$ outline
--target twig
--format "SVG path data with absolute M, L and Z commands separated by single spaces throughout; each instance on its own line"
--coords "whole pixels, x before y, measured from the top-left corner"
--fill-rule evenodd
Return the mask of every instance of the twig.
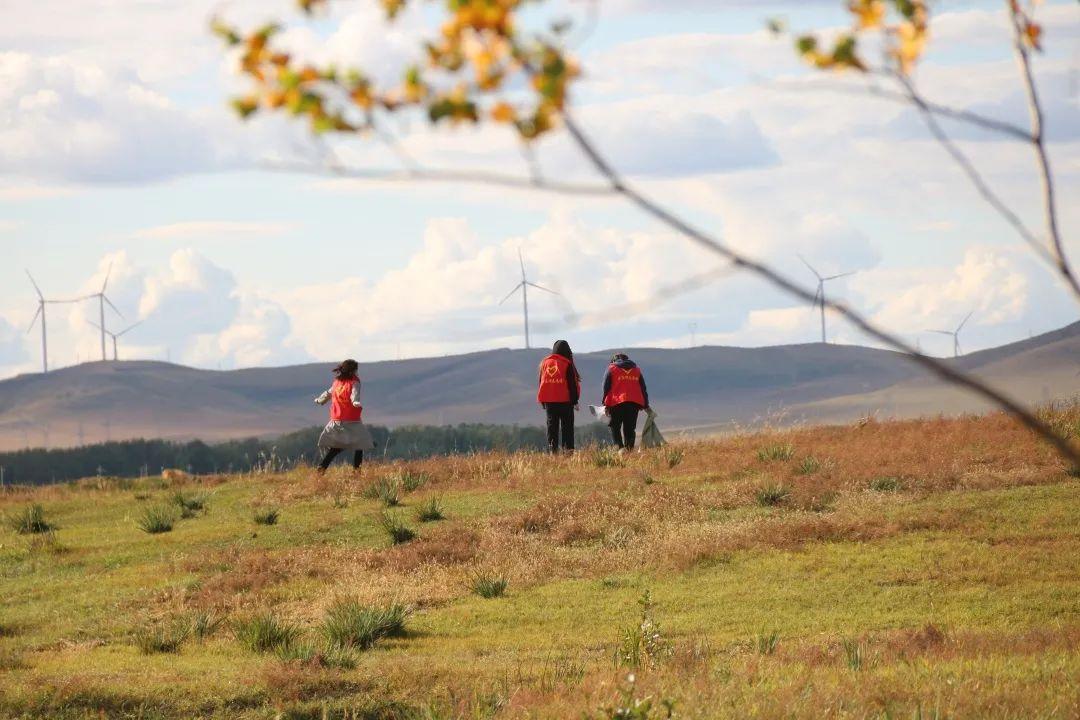
M 812 293 L 768 266 L 744 256 L 711 236 L 691 226 L 685 221 L 628 186 L 585 136 L 571 116 L 564 112 L 563 118 L 566 128 L 577 145 L 598 171 L 610 181 L 611 187 L 645 212 L 702 247 L 729 260 L 734 266 L 748 270 L 780 289 L 808 303 L 814 302 L 815 297 Z M 1015 400 L 977 379 L 952 367 L 944 361 L 922 354 L 899 337 L 877 327 L 859 313 L 836 301 L 824 300 L 825 305 L 868 335 L 907 355 L 915 362 L 949 383 L 962 387 L 988 400 L 1017 418 L 1027 427 L 1047 440 L 1076 468 L 1080 468 L 1080 453 L 1064 438 Z
M 1010 1 L 1006 0 L 1014 37 L 1014 45 L 1027 97 L 1031 119 L 1031 143 L 1034 149 L 1043 191 L 1045 222 L 1050 241 L 1054 250 L 1058 270 L 1076 295 L 1080 298 L 1080 286 L 1066 255 L 1058 225 L 1054 182 L 1045 145 L 1044 124 L 1044 117 L 1030 61 L 1030 53 L 1024 43 L 1024 34 L 1017 16 L 1019 11 Z
M 924 99 L 908 77 L 898 73 L 895 78 L 905 90 L 904 96 L 918 109 L 931 133 L 967 176 L 978 192 L 991 206 L 1021 237 L 1043 260 L 1055 267 L 1059 266 L 1057 258 L 1024 224 L 1017 214 L 993 191 L 969 159 L 945 132 Z M 1027 137 L 1025 142 L 1031 142 L 1031 138 Z

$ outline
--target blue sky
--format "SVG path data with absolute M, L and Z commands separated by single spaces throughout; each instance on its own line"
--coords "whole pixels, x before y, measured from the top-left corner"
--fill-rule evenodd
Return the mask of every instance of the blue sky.
M 533 280 L 562 291 L 565 301 L 534 296 L 535 345 L 566 336 L 578 350 L 641 345 L 686 346 L 694 323 L 697 343 L 753 345 L 814 341 L 818 330 L 811 310 L 739 274 L 631 317 L 607 308 L 646 298 L 717 263 L 619 201 L 562 197 L 486 187 L 376 183 L 268 171 L 270 159 L 287 157 L 317 164 L 319 152 L 302 128 L 273 120 L 242 125 L 226 109 L 226 97 L 240 85 L 205 27 L 213 8 L 244 24 L 268 15 L 296 19 L 285 0 L 175 3 L 155 0 L 8 1 L 0 33 L 0 248 L 0 378 L 40 368 L 39 332 L 25 333 L 36 305 L 25 267 L 52 297 L 92 290 L 112 263 L 112 297 L 125 316 L 108 318 L 112 330 L 142 320 L 121 342 L 121 355 L 227 368 L 357 356 L 364 361 L 521 345 L 520 305 L 497 303 L 514 286 L 518 248 L 524 251 Z M 926 332 L 974 313 L 964 348 L 986 347 L 1051 329 L 1076 319 L 1076 304 L 964 180 L 909 108 L 827 88 L 846 80 L 806 72 L 789 48 L 763 31 L 766 18 L 782 15 L 795 30 L 844 24 L 843 3 L 605 0 L 596 27 L 578 50 L 586 75 L 573 97 L 579 117 L 611 159 L 643 189 L 743 250 L 810 282 L 797 253 L 827 272 L 859 271 L 829 291 L 933 352 L 948 353 L 952 341 Z M 1026 117 L 1000 2 L 939 3 L 933 44 L 917 82 L 934 99 L 1023 123 Z M 1041 7 L 1048 52 L 1036 61 L 1044 92 L 1065 237 L 1078 236 L 1080 176 L 1080 7 L 1064 0 Z M 298 21 L 285 38 L 299 51 L 392 73 L 414 52 L 427 18 L 422 10 L 406 16 L 389 33 L 371 2 L 340 3 L 333 16 L 310 25 Z M 428 163 L 525 172 L 515 141 L 501 128 L 444 130 L 404 121 L 396 129 L 408 151 Z M 1028 148 L 949 126 L 987 178 L 1033 227 L 1040 223 L 1036 176 Z M 91 305 L 50 308 L 50 362 L 56 368 L 100 354 Z M 588 178 L 585 162 L 557 135 L 536 148 L 541 164 L 552 178 Z M 379 144 L 353 139 L 335 150 L 354 167 L 386 166 L 394 161 Z M 830 341 L 863 342 L 853 330 L 833 320 Z M 582 18 L 582 2 L 555 3 L 550 12 Z M 567 306 L 590 317 L 584 324 L 567 321 Z

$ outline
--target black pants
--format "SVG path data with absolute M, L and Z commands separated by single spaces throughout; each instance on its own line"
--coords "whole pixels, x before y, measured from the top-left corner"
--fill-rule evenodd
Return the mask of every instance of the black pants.
M 326 470 L 333 460 L 342 452 L 342 448 L 329 448 L 326 452 L 322 460 L 319 465 L 319 470 Z M 363 450 L 356 450 L 353 456 L 353 467 L 357 469 L 361 467 L 363 460 Z
M 636 403 L 626 402 L 609 408 L 609 423 L 614 443 L 621 448 L 633 449 L 636 441 L 636 430 L 638 415 L 641 409 Z
M 559 450 L 560 438 L 563 449 L 573 451 L 575 444 L 574 417 L 574 407 L 570 402 L 563 403 L 544 403 L 547 416 L 547 437 L 549 451 L 556 454 Z

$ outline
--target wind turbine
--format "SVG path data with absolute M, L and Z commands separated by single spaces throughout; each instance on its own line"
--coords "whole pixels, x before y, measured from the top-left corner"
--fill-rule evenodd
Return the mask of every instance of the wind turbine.
M 112 339 L 113 353 L 113 360 L 114 362 L 118 361 L 117 339 L 127 333 L 139 326 L 143 322 L 141 320 L 116 333 L 111 332 L 91 321 L 90 324 L 101 330 Z
M 530 349 L 528 302 L 527 292 L 530 287 L 558 296 L 559 293 L 536 284 L 528 280 L 523 261 L 522 253 L 519 248 L 519 262 L 521 270 L 521 280 L 499 304 L 502 305 L 514 295 L 518 290 L 522 290 L 524 320 L 525 348 Z
M 961 354 L 961 349 L 958 338 L 961 331 L 972 316 L 974 312 L 974 310 L 969 313 L 957 327 L 954 331 L 938 330 L 930 330 L 930 332 L 950 336 L 953 338 L 954 352 L 954 357 L 959 357 Z
M 815 295 L 814 305 L 820 306 L 821 330 L 821 341 L 823 344 L 827 342 L 825 312 L 826 308 L 825 283 L 834 280 L 849 276 L 855 274 L 855 272 L 848 272 L 830 276 L 823 276 L 812 266 L 808 262 L 802 255 L 797 256 L 809 270 L 814 274 L 818 281 L 817 291 Z
M 123 320 L 124 317 L 117 307 L 108 299 L 105 292 L 111 273 L 112 262 L 110 262 L 100 291 L 88 295 L 79 299 L 84 299 L 97 298 L 99 303 L 99 324 L 95 325 L 101 330 L 101 349 L 102 361 L 107 360 L 106 347 L 106 334 L 111 334 L 106 330 L 105 323 L 105 306 L 106 302 Z M 113 336 L 114 346 L 114 361 L 115 359 L 115 342 L 116 336 Z
M 36 292 L 38 297 L 38 308 L 28 328 L 27 333 L 31 332 L 39 316 L 41 321 L 42 343 L 42 353 L 43 373 L 48 373 L 48 367 L 47 328 L 46 306 L 50 304 L 68 304 L 77 302 L 85 298 L 58 300 L 46 299 L 31 274 L 26 269 L 26 273 Z

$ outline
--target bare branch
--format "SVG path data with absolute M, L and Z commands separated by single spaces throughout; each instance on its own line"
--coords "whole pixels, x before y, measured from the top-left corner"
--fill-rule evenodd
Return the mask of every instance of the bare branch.
M 899 337 L 879 328 L 859 313 L 836 301 L 824 299 L 822 304 L 843 317 L 863 332 L 888 346 L 907 354 L 912 360 L 943 380 L 966 389 L 988 400 L 1014 416 L 1030 429 L 1046 439 L 1075 468 L 1080 468 L 1080 453 L 1069 442 L 1014 399 L 943 361 L 923 354 Z M 685 221 L 628 186 L 586 137 L 569 114 L 564 112 L 563 120 L 571 137 L 597 170 L 608 179 L 612 187 L 645 212 L 707 250 L 727 259 L 736 267 L 746 269 L 780 289 L 808 303 L 815 302 L 814 294 L 765 264 L 751 259 L 732 249 L 717 239 L 691 226 Z
M 1018 60 L 1027 97 L 1031 119 L 1031 143 L 1034 148 L 1043 192 L 1045 221 L 1050 243 L 1052 244 L 1058 270 L 1077 296 L 1080 296 L 1080 285 L 1066 255 L 1058 224 L 1054 181 L 1045 144 L 1044 117 L 1031 65 L 1030 52 L 1024 42 L 1024 32 L 1018 17 L 1019 10 L 1007 0 L 1006 4 L 1013 30 L 1015 52 Z

